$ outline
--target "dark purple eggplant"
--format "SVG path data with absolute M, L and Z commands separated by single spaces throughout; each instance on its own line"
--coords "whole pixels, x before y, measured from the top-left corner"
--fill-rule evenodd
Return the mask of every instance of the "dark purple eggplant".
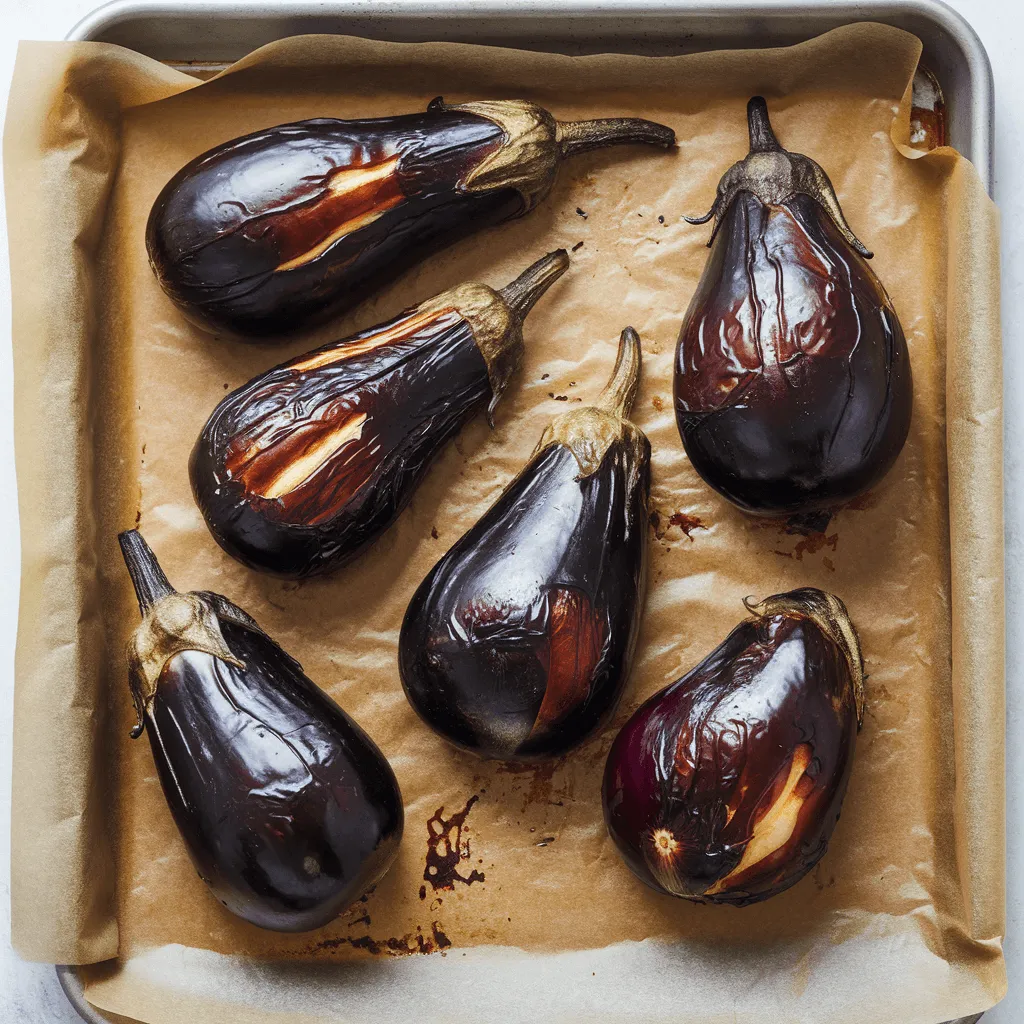
M 191 454 L 190 473 L 194 496 L 214 537 L 227 552 L 251 568 L 285 577 L 304 577 L 331 572 L 364 550 L 396 520 L 435 456 L 454 433 L 480 409 L 493 410 L 523 354 L 522 323 L 535 302 L 569 265 L 564 249 L 545 256 L 499 292 L 479 283 L 453 288 L 367 331 L 325 346 L 264 373 L 223 399 L 208 420 Z
M 257 337 L 289 332 L 347 310 L 412 265 L 469 234 L 528 212 L 548 193 L 564 157 L 625 142 L 670 147 L 675 139 L 672 129 L 633 117 L 558 123 L 546 110 L 525 101 L 486 101 L 449 106 L 438 97 L 424 113 L 367 120 L 316 119 L 277 126 L 222 144 L 185 165 L 163 189 L 152 208 L 145 235 L 150 262 L 163 289 L 189 318 L 207 329 Z
M 764 900 L 792 886 L 821 859 L 836 824 L 850 774 L 857 733 L 864 709 L 863 666 L 858 638 L 844 604 L 835 596 L 807 587 L 747 605 L 753 616 L 736 627 L 721 645 L 691 671 L 644 703 L 621 729 L 610 751 L 604 776 L 603 803 L 608 831 L 630 869 L 644 882 L 662 892 L 699 902 L 744 905 Z
M 394 773 L 376 745 L 245 612 L 220 595 L 204 592 L 180 594 L 171 587 L 145 540 L 134 529 L 118 536 L 143 618 L 128 644 L 129 681 L 138 719 L 133 738 L 147 732 L 165 797 L 198 874 L 228 911 L 257 926 L 278 931 L 307 931 L 329 923 L 384 875 L 397 854 L 403 827 L 403 803 Z
M 419 717 L 448 740 L 481 756 L 509 760 L 534 760 L 560 755 L 582 741 L 609 717 L 624 689 L 637 639 L 646 579 L 647 507 L 650 484 L 650 445 L 645 435 L 625 418 L 637 392 L 641 347 L 635 330 L 623 330 L 615 370 L 596 406 L 579 408 L 557 417 L 544 432 L 533 458 L 480 521 L 442 558 L 419 587 L 408 608 L 399 640 L 399 666 L 405 693 Z
M 748 512 L 770 516 L 824 513 L 873 486 L 891 469 L 909 432 L 913 394 L 910 360 L 903 331 L 885 289 L 865 261 L 871 254 L 848 228 L 828 176 L 814 160 L 782 150 L 772 131 L 764 99 L 756 96 L 748 105 L 751 153 L 723 176 L 712 211 L 692 224 L 715 218 L 710 256 L 685 317 L 678 340 L 674 384 L 675 412 L 684 447 L 696 471 L 711 487 Z

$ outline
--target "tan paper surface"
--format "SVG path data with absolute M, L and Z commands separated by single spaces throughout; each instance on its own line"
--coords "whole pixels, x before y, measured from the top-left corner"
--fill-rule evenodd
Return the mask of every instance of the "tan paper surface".
M 1003 842 L 1001 396 L 996 213 L 970 165 L 948 149 L 911 160 L 904 100 L 920 47 L 911 36 L 881 26 L 852 26 L 795 48 L 674 58 L 570 57 L 441 44 L 412 46 L 329 37 L 293 38 L 260 50 L 203 86 L 130 52 L 96 44 L 22 44 L 4 140 L 14 280 L 19 482 L 25 553 L 16 714 L 13 894 L 14 942 L 26 956 L 87 962 L 121 954 L 172 984 L 174 955 L 158 970 L 167 943 L 273 959 L 371 960 L 422 948 L 445 950 L 445 957 L 415 958 L 432 977 L 479 946 L 514 946 L 537 957 L 672 943 L 702 975 L 700 1002 L 661 1008 L 672 1021 L 743 1020 L 737 988 L 752 964 L 775 964 L 781 986 L 761 1002 L 783 1020 L 845 1021 L 875 999 L 852 981 L 881 962 L 901 967 L 891 997 L 909 1022 L 941 1004 L 953 1016 L 986 1008 L 1003 993 Z M 429 261 L 337 323 L 274 350 L 212 339 L 188 325 L 163 295 L 147 267 L 142 228 L 155 195 L 180 164 L 220 141 L 268 125 L 309 116 L 375 116 L 419 109 L 440 92 L 450 101 L 515 96 L 538 101 L 562 119 L 630 113 L 671 123 L 681 140 L 677 154 L 625 148 L 575 158 L 538 210 Z M 871 249 L 908 337 L 915 380 L 915 415 L 907 447 L 883 485 L 836 516 L 823 534 L 803 536 L 742 515 L 700 482 L 684 457 L 671 410 L 671 364 L 678 326 L 706 257 L 707 229 L 680 220 L 709 207 L 720 174 L 746 152 L 745 99 L 765 93 L 783 146 L 816 157 L 830 174 L 852 227 Z M 654 446 L 650 588 L 638 654 L 624 703 L 609 729 L 551 767 L 521 770 L 477 761 L 447 747 L 415 719 L 402 694 L 395 663 L 398 630 L 408 598 L 429 567 L 493 501 L 530 454 L 548 417 L 600 391 L 625 323 L 640 331 L 646 363 L 634 417 Z M 131 711 L 121 647 L 138 619 L 114 535 L 137 521 L 178 589 L 217 589 L 248 610 L 379 743 L 396 770 L 406 802 L 407 828 L 397 863 L 368 899 L 324 930 L 299 937 L 261 932 L 226 915 L 195 875 L 164 803 L 147 743 L 127 740 Z M 189 494 L 186 455 L 213 405 L 229 390 L 281 359 L 378 321 L 461 280 L 503 284 L 540 253 L 581 242 L 572 267 L 527 320 L 525 367 L 497 411 L 495 431 L 475 421 L 441 457 L 398 524 L 367 556 L 332 579 L 296 584 L 259 577 L 231 561 L 211 540 Z M 654 894 L 632 878 L 605 834 L 598 795 L 604 759 L 617 727 L 642 700 L 699 661 L 743 616 L 742 597 L 815 584 L 843 597 L 860 631 L 867 664 L 868 709 L 842 817 L 824 861 L 786 894 L 745 910 L 696 906 Z M 459 873 L 485 878 L 436 891 L 425 873 L 429 818 L 450 818 L 468 805 Z M 153 995 L 129 970 L 91 981 L 90 998 L 123 1014 L 166 1020 L 173 999 Z M 190 995 L 192 1019 L 224 1018 L 216 997 Z M 244 985 L 227 999 L 253 998 L 252 1020 L 275 1019 Z

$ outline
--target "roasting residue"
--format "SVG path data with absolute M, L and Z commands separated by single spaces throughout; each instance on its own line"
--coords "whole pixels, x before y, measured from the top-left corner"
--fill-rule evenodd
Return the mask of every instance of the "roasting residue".
M 427 823 L 428 836 L 426 862 L 423 877 L 435 892 L 442 890 L 453 890 L 457 881 L 469 886 L 474 882 L 486 880 L 484 873 L 472 868 L 468 875 L 460 874 L 458 870 L 461 861 L 470 859 L 470 842 L 463 837 L 466 819 L 473 806 L 479 799 L 479 795 L 472 795 L 461 811 L 454 813 L 447 819 L 443 818 L 444 806 L 439 807 Z M 426 890 L 425 885 L 421 889 L 421 898 L 425 898 Z

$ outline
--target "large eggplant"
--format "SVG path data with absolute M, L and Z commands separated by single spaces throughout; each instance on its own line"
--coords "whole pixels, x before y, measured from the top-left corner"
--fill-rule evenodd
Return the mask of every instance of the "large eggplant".
M 685 317 L 678 340 L 674 385 L 675 411 L 682 440 L 693 467 L 710 486 L 748 512 L 772 516 L 827 512 L 877 483 L 893 465 L 908 435 L 912 405 L 911 367 L 903 331 L 885 289 L 865 261 L 871 254 L 848 228 L 828 176 L 814 160 L 782 150 L 772 131 L 764 99 L 756 96 L 748 105 L 751 153 L 723 176 L 712 210 L 693 224 L 715 217 L 710 256 Z
M 640 343 L 635 331 L 628 327 L 622 334 L 616 368 L 597 405 L 570 411 L 556 418 L 544 432 L 533 458 L 481 520 L 444 556 L 421 584 L 408 607 L 399 639 L 399 669 L 408 700 L 423 720 L 451 742 L 483 756 L 511 760 L 534 760 L 562 754 L 591 734 L 612 712 L 625 686 L 638 633 L 646 576 L 647 510 L 650 482 L 650 445 L 645 435 L 626 418 L 638 386 Z
M 806 587 L 748 606 L 753 616 L 736 627 L 721 645 L 691 671 L 642 705 L 619 732 L 608 755 L 603 790 L 605 817 L 612 838 L 631 870 L 644 882 L 662 892 L 700 902 L 744 905 L 765 899 L 797 883 L 824 854 L 838 817 L 850 774 L 856 737 L 864 706 L 863 667 L 858 638 L 843 602 L 819 590 Z
M 559 123 L 544 109 L 525 101 L 485 101 L 449 106 L 438 97 L 424 113 L 367 120 L 316 119 L 277 126 L 222 144 L 188 163 L 164 187 L 152 208 L 145 237 L 151 265 L 165 291 L 188 317 L 207 329 L 257 337 L 288 332 L 346 310 L 413 264 L 473 232 L 528 212 L 546 195 L 564 158 L 588 150 L 622 143 L 644 143 L 666 148 L 674 143 L 674 132 L 665 126 L 630 117 Z
M 306 931 L 327 924 L 382 877 L 395 857 L 403 829 L 403 803 L 393 771 L 375 744 L 246 613 L 220 595 L 204 592 L 180 594 L 171 587 L 144 539 L 134 530 L 118 536 L 143 618 L 128 644 L 129 681 L 138 718 L 133 738 L 147 732 L 165 797 L 199 875 L 226 909 L 256 926 L 281 931 Z
M 499 292 L 479 283 L 458 286 L 360 334 L 325 346 L 264 373 L 223 399 L 208 420 L 191 454 L 190 472 L 194 496 L 214 537 L 228 553 L 254 569 L 286 577 L 306 577 L 332 571 L 364 549 L 395 521 L 442 445 L 479 409 L 493 410 L 523 354 L 522 322 L 534 303 L 569 265 L 564 249 L 545 256 Z

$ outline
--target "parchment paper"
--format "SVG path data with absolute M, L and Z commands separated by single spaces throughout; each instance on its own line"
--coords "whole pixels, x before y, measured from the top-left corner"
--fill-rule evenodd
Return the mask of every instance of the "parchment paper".
M 15 945 L 27 957 L 87 963 L 118 955 L 128 964 L 90 973 L 89 998 L 113 1011 L 149 1020 L 194 1019 L 278 1020 L 263 983 L 272 967 L 237 970 L 214 953 L 243 953 L 264 960 L 373 961 L 316 978 L 339 989 L 302 1010 L 314 1019 L 362 1019 L 360 997 L 384 1019 L 403 1019 L 395 985 L 451 983 L 474 968 L 496 980 L 483 993 L 498 1008 L 502 969 L 481 946 L 515 947 L 501 964 L 581 965 L 631 963 L 631 972 L 602 994 L 598 1009 L 612 1020 L 636 1013 L 662 1020 L 936 1020 L 985 1009 L 1004 992 L 1001 390 L 996 213 L 970 164 L 948 148 L 923 156 L 908 149 L 909 85 L 921 46 L 909 34 L 861 24 L 793 48 L 668 58 L 562 56 L 450 44 L 399 45 L 336 37 L 298 37 L 267 46 L 205 85 L 128 51 L 100 44 L 21 44 L 4 143 L 15 301 L 16 427 L 24 553 L 16 702 L 12 913 Z M 619 114 L 652 117 L 677 129 L 679 152 L 618 149 L 575 158 L 539 210 L 439 255 L 331 326 L 271 349 L 211 338 L 187 324 L 161 292 L 147 265 L 142 232 L 153 198 L 176 169 L 209 146 L 267 125 L 310 116 L 371 117 L 418 109 L 440 92 L 450 101 L 513 96 L 539 101 L 561 119 Z M 851 225 L 870 248 L 908 337 L 915 381 L 915 415 L 906 449 L 884 483 L 810 535 L 744 516 L 702 484 L 685 459 L 672 416 L 671 367 L 677 329 L 705 260 L 707 231 L 680 218 L 707 210 L 722 172 L 746 153 L 745 100 L 764 93 L 783 146 L 816 157 L 830 174 Z M 405 603 L 433 562 L 483 513 L 529 456 L 548 417 L 596 396 L 611 369 L 620 328 L 633 324 L 644 342 L 643 384 L 633 417 L 653 442 L 651 581 L 635 668 L 615 722 L 580 749 L 550 766 L 522 770 L 452 751 L 416 719 L 402 695 L 394 657 Z M 163 799 L 147 742 L 127 739 L 132 714 L 121 649 L 138 618 L 114 535 L 138 523 L 178 589 L 217 589 L 248 610 L 378 742 L 396 770 L 406 803 L 406 831 L 398 861 L 372 894 L 328 928 L 298 937 L 262 932 L 227 915 L 195 875 Z M 440 458 L 399 523 L 359 562 L 331 579 L 294 584 L 261 577 L 232 562 L 210 538 L 189 494 L 186 453 L 222 394 L 279 360 L 374 323 L 461 280 L 502 285 L 542 252 L 580 244 L 570 269 L 527 320 L 525 366 L 489 428 L 480 418 Z M 696 906 L 654 894 L 631 877 L 604 832 L 598 793 L 605 755 L 617 728 L 640 702 L 694 665 L 744 616 L 741 598 L 814 584 L 842 596 L 860 632 L 867 664 L 868 708 L 841 820 L 822 864 L 788 893 L 744 910 Z M 558 969 L 508 982 L 517 999 L 559 1011 L 563 976 Z M 451 872 L 426 873 L 429 838 L 440 831 L 463 854 Z M 301 1010 L 313 977 L 294 964 L 287 1010 Z M 687 998 L 663 1002 L 659 994 L 683 983 Z M 892 977 L 881 1004 L 871 976 Z

